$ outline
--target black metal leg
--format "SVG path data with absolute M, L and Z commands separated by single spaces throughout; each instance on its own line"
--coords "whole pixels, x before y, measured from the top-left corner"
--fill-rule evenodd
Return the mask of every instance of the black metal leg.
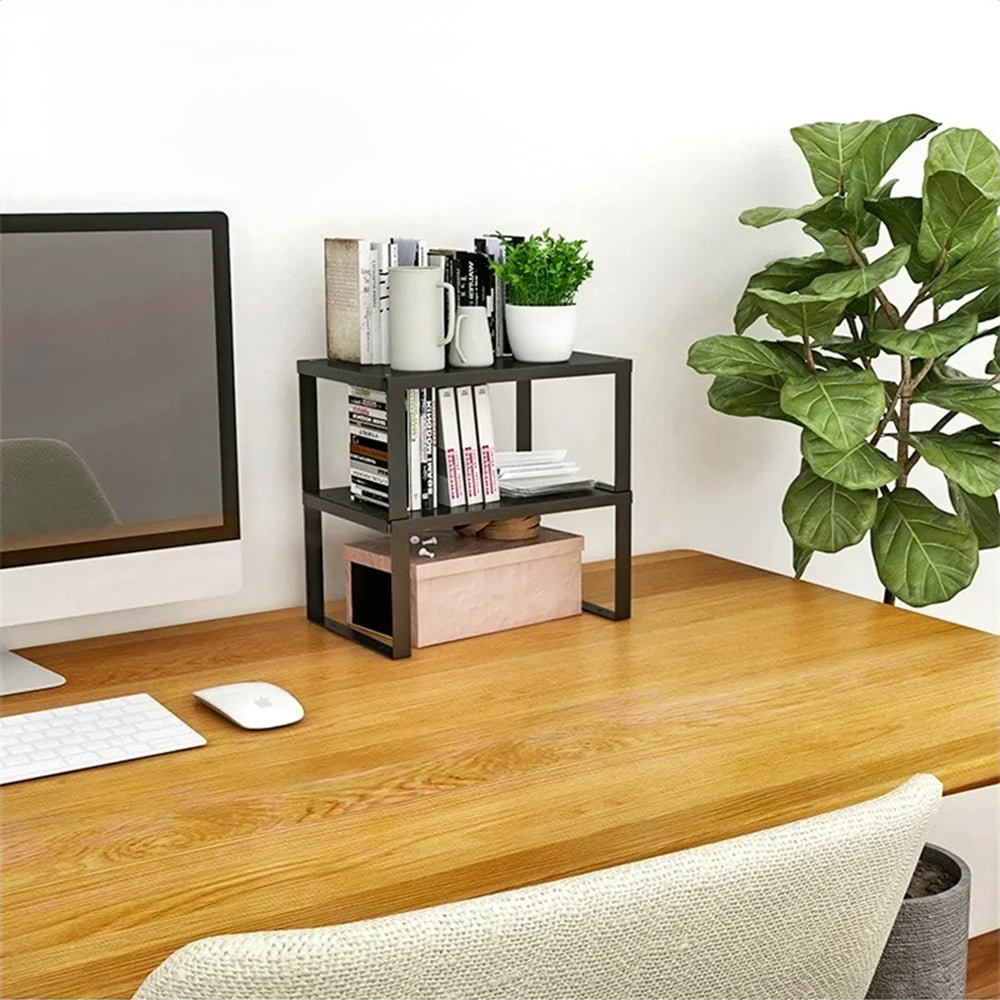
M 411 653 L 410 586 L 410 526 L 404 521 L 393 521 L 390 526 L 391 592 L 393 632 L 392 655 L 393 659 L 408 658 Z
M 308 376 L 299 375 L 301 473 L 303 490 L 318 491 L 320 478 L 319 461 L 317 391 L 316 380 Z M 322 513 L 316 509 L 304 508 L 304 515 L 307 618 L 313 622 L 324 623 L 324 583 L 322 533 Z
M 615 456 L 614 487 L 616 493 L 631 490 L 631 362 L 626 362 L 614 374 L 614 389 L 615 427 L 614 452 Z
M 631 617 L 631 502 L 626 501 L 617 503 L 615 509 L 615 589 L 614 616 L 615 620 L 624 620 Z
M 532 447 L 532 383 L 528 381 L 518 381 L 516 385 L 516 451 L 530 451 Z

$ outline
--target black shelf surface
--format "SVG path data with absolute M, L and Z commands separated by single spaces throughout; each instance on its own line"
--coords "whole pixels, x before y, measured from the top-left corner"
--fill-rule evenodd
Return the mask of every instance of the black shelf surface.
M 598 484 L 592 489 L 536 498 L 504 498 L 495 503 L 465 506 L 457 508 L 438 507 L 435 513 L 410 512 L 402 520 L 411 525 L 418 531 L 457 525 L 479 520 L 563 512 L 612 506 L 622 503 L 631 503 L 631 491 L 616 492 L 607 484 Z M 376 505 L 352 500 L 349 487 L 337 487 L 316 491 L 303 491 L 303 503 L 307 507 L 337 516 L 372 529 L 385 532 L 390 526 L 387 510 Z
M 383 365 L 363 365 L 325 359 L 298 360 L 297 371 L 302 375 L 370 388 L 386 388 L 389 384 L 401 388 L 416 388 L 450 386 L 609 374 L 632 370 L 632 359 L 579 352 L 575 352 L 568 361 L 556 363 L 523 363 L 510 358 L 499 358 L 492 366 L 479 368 L 459 368 L 447 367 L 443 370 L 427 372 L 402 372 Z

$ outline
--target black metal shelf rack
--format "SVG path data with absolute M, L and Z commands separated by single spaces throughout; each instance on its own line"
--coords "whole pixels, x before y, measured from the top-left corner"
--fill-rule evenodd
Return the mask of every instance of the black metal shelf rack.
M 415 532 L 448 527 L 477 520 L 607 507 L 615 509 L 614 608 L 583 601 L 583 609 L 613 620 L 626 620 L 631 614 L 631 359 L 577 352 L 566 363 L 532 364 L 501 358 L 488 368 L 449 368 L 433 372 L 404 372 L 378 365 L 361 365 L 324 359 L 298 360 L 301 452 L 308 620 L 395 659 L 410 656 L 410 536 Z M 503 498 L 499 502 L 454 508 L 440 507 L 433 513 L 408 511 L 405 402 L 407 389 L 515 381 L 516 385 L 516 448 L 523 451 L 532 448 L 532 383 L 537 380 L 611 374 L 614 378 L 614 484 L 597 483 L 591 490 L 530 499 Z M 319 379 L 386 391 L 390 494 L 388 509 L 352 500 L 348 487 L 320 488 L 317 386 Z M 322 526 L 324 512 L 390 535 L 391 594 L 393 633 L 391 644 L 329 617 L 325 614 Z

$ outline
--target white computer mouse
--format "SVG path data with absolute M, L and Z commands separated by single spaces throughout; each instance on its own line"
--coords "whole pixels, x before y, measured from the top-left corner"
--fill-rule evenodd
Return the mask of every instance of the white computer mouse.
M 276 685 L 261 680 L 228 684 L 204 689 L 194 692 L 196 698 L 242 728 L 256 730 L 285 726 L 300 721 L 304 716 L 304 709 L 294 696 Z

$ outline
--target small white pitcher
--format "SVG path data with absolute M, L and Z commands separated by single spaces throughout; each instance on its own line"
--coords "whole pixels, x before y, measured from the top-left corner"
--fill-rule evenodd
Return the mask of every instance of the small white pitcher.
M 389 319 L 391 368 L 403 371 L 436 371 L 445 368 L 445 346 L 453 340 L 455 334 L 456 300 L 454 287 L 443 280 L 443 273 L 440 267 L 423 267 L 401 266 L 389 268 Z M 446 293 L 449 305 L 447 330 L 445 330 L 442 290 Z
M 449 364 L 454 367 L 485 367 L 494 365 L 495 357 L 485 306 L 460 306 L 457 310 L 455 333 L 448 354 Z

